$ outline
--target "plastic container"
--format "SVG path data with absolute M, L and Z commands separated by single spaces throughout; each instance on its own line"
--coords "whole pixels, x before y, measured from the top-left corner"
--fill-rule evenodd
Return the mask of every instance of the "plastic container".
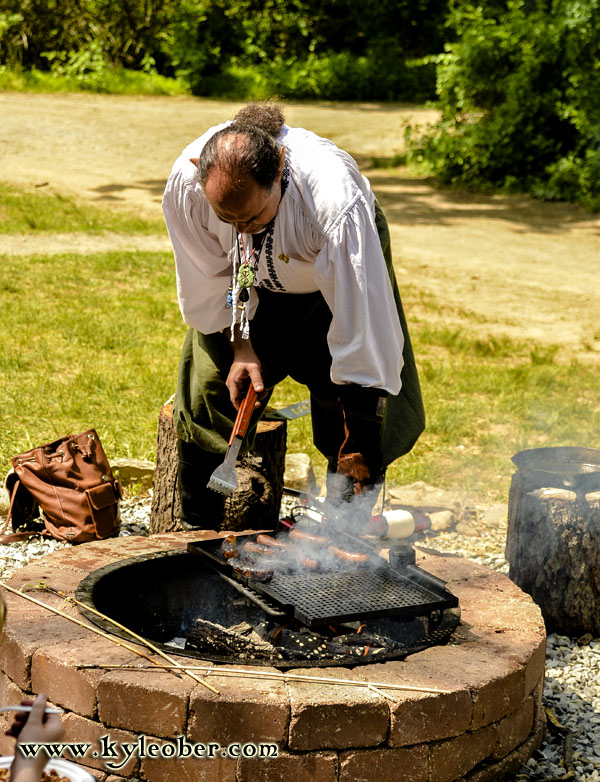
M 50 759 L 43 770 L 49 772 L 53 770 L 61 776 L 70 780 L 70 782 L 96 782 L 93 776 L 81 767 L 71 762 L 58 758 L 60 759 Z M 11 766 L 14 756 L 0 756 L 0 769 L 8 768 Z
M 400 510 L 391 510 L 377 516 L 372 516 L 367 533 L 383 538 L 392 539 L 398 539 L 410 537 L 414 533 L 416 525 L 412 513 L 406 510 L 398 509 Z

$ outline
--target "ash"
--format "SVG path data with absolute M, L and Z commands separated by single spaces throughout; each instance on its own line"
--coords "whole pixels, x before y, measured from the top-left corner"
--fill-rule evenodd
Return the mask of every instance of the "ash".
M 548 637 L 546 655 L 546 679 L 544 693 L 544 705 L 571 734 L 573 743 L 572 753 L 565 753 L 565 734 L 556 729 L 549 729 L 544 743 L 527 765 L 520 768 L 516 775 L 506 778 L 508 782 L 543 782 L 551 778 L 562 778 L 579 782 L 600 782 L 600 639 L 583 638 L 579 640 L 553 634 Z M 508 573 L 508 565 L 504 558 L 506 527 L 489 526 L 479 523 L 478 536 L 463 535 L 455 530 L 419 538 L 416 542 L 437 550 L 459 554 L 503 573 Z M 4 545 L 0 554 L 0 579 L 6 579 L 30 561 L 69 544 L 35 537 L 28 540 Z M 122 501 L 122 525 L 120 535 L 148 535 L 151 496 Z M 296 505 L 297 499 L 284 497 L 285 508 Z

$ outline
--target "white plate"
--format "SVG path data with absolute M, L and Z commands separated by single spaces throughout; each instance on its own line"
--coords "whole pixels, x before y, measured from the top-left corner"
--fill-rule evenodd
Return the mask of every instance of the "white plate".
M 61 759 L 50 759 L 43 770 L 48 771 L 54 770 L 58 773 L 67 778 L 72 782 L 96 782 L 93 776 L 86 771 L 81 767 L 71 762 Z M 8 768 L 12 763 L 14 756 L 0 756 L 0 768 Z

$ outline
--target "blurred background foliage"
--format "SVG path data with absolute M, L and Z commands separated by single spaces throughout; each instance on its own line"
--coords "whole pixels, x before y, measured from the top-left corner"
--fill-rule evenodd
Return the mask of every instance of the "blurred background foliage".
M 439 124 L 425 131 L 407 128 L 408 161 L 447 182 L 483 189 L 527 191 L 540 198 L 578 202 L 594 210 L 600 209 L 600 25 L 599 0 L 362 0 L 192 0 L 0 0 L 0 89 L 75 89 L 107 92 L 175 94 L 180 93 L 235 99 L 325 100 L 435 102 L 442 112 Z

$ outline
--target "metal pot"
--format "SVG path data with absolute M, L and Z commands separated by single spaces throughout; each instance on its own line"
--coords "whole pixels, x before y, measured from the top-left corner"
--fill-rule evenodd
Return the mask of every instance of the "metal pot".
M 548 447 L 525 450 L 515 454 L 512 458 L 513 463 L 518 467 L 519 473 L 526 483 L 528 490 L 548 487 L 569 489 L 581 495 L 600 490 L 600 450 L 596 449 L 576 447 Z

